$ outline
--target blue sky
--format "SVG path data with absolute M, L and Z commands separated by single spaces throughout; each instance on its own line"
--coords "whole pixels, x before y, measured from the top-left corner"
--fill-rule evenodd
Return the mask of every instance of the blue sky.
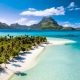
M 28 25 L 30 25 L 38 23 L 42 18 L 43 17 L 48 16 L 52 16 L 60 25 L 64 25 L 65 27 L 68 26 L 76 27 L 80 27 L 80 4 L 79 0 L 0 0 L 0 22 L 4 22 L 8 24 L 14 23 L 18 23 Z

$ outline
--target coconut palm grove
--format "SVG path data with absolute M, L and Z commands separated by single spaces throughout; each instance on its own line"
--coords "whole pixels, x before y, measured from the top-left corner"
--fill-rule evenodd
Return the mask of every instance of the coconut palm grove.
M 20 55 L 19 52 L 22 51 L 27 51 L 31 50 L 33 46 L 36 47 L 39 45 L 44 42 L 48 42 L 47 41 L 46 37 L 36 36 L 27 36 L 29 35 L 21 36 L 17 36 L 15 37 L 11 36 L 7 35 L 9 36 L 0 37 L 0 64 L 5 63 L 5 66 L 3 67 L 6 67 L 6 63 L 10 61 L 12 59 L 19 56 Z M 0 67 L 1 69 L 1 65 Z

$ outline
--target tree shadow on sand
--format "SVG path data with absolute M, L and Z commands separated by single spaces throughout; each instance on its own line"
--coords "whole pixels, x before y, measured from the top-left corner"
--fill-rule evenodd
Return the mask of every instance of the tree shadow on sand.
M 21 53 L 20 54 L 20 55 L 25 56 L 27 54 L 33 54 L 31 52 L 25 51 Z
M 21 67 L 21 65 L 17 64 L 13 64 L 13 66 L 17 67 Z
M 3 73 L 7 73 L 5 69 L 6 68 L 1 68 L 0 66 L 0 74 Z
M 17 57 L 16 56 L 15 60 L 20 61 L 26 60 L 25 59 L 25 58 L 21 56 Z
M 27 74 L 23 72 L 16 72 L 15 75 L 20 76 L 26 76 Z

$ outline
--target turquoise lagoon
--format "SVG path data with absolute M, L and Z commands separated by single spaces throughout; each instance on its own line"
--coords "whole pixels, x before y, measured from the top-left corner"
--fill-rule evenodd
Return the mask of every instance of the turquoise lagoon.
M 29 70 L 26 70 L 22 72 L 25 75 L 13 75 L 11 79 L 9 80 L 80 80 L 80 31 L 34 31 L 18 30 L 19 31 L 15 30 L 4 30 L 2 31 L 1 29 L 0 34 L 1 36 L 8 35 L 8 34 L 11 35 L 15 36 L 28 34 L 29 35 L 36 35 L 43 36 L 52 37 L 50 38 L 54 40 L 55 38 L 59 40 L 64 39 L 69 39 L 74 40 L 77 42 L 75 43 L 68 44 L 56 46 L 47 46 L 41 54 L 37 60 L 38 62 L 36 66 Z

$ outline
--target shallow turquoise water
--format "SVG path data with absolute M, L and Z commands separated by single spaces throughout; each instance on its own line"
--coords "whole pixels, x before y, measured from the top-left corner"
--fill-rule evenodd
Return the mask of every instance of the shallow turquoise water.
M 30 70 L 22 72 L 24 74 L 22 75 L 15 75 L 9 80 L 80 80 L 80 31 L 34 31 L 18 30 L 0 30 L 0 34 L 1 36 L 8 35 L 8 34 L 11 35 L 16 36 L 21 35 L 25 35 L 25 34 L 29 35 L 42 36 L 53 37 L 51 38 L 55 37 L 69 39 L 77 41 L 75 42 L 77 43 L 63 45 L 57 46 L 50 46 L 46 47 L 46 48 L 39 57 L 38 59 L 38 63 L 35 67 Z M 59 40 L 61 40 L 60 38 Z
M 79 47 L 78 43 L 73 43 L 75 44 L 69 44 L 57 46 L 50 46 L 46 47 L 46 48 L 43 52 L 39 57 L 38 59 L 38 63 L 35 67 L 30 70 L 22 72 L 23 73 L 27 74 L 26 75 L 18 76 L 19 75 L 14 75 L 11 80 L 80 80 L 80 45 Z

